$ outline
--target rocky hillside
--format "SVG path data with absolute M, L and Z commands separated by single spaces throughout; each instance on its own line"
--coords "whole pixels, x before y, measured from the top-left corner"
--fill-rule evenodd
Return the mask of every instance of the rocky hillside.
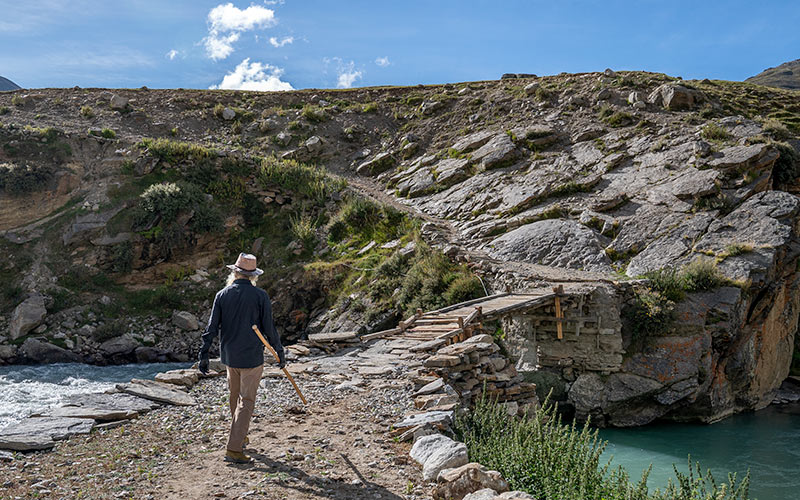
M 21 89 L 19 86 L 10 80 L 1 76 L 0 77 L 0 91 L 11 91 Z
M 280 329 L 287 342 L 322 330 L 372 331 L 389 326 L 416 308 L 430 309 L 508 287 L 519 290 L 561 283 L 579 284 L 590 299 L 575 309 L 606 318 L 592 330 L 609 336 L 604 340 L 584 333 L 550 344 L 527 323 L 497 325 L 523 370 L 543 388 L 553 387 L 565 406 L 610 425 L 635 425 L 663 416 L 707 420 L 768 404 L 790 370 L 800 309 L 798 263 L 800 105 L 794 92 L 726 81 L 681 81 L 661 74 L 608 72 L 417 87 L 263 93 L 234 91 L 57 89 L 0 94 L 1 244 L 7 257 L 3 267 L 1 359 L 10 362 L 77 359 L 102 363 L 192 356 L 213 294 L 224 278 L 223 266 L 242 250 L 256 252 L 267 272 L 262 283 L 273 296 Z
M 746 82 L 773 87 L 794 90 L 800 90 L 800 59 L 788 62 L 775 67 L 767 69 L 757 75 L 746 79 Z

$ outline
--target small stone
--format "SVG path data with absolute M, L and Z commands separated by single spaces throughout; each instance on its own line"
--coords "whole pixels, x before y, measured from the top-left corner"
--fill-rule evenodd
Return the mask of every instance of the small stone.
M 110 100 L 110 107 L 111 109 L 120 111 L 125 109 L 128 107 L 129 101 L 128 99 L 117 95 L 113 95 Z
M 236 116 L 236 112 L 235 111 L 227 107 L 223 109 L 222 114 L 222 118 L 227 121 L 233 120 Z
M 172 316 L 172 322 L 175 326 L 184 330 L 191 331 L 196 330 L 200 327 L 197 318 L 192 313 L 185 311 L 175 311 Z

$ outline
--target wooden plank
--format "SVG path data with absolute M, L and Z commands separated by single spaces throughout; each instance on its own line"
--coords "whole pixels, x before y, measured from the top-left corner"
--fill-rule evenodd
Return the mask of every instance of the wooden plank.
M 428 313 L 440 313 L 452 311 L 467 306 L 490 300 L 495 298 L 505 296 L 509 293 L 500 293 L 493 295 L 467 301 L 449 306 L 444 307 L 430 312 Z
M 388 337 L 388 336 L 397 335 L 403 331 L 399 328 L 395 328 L 376 332 L 362 336 L 361 339 L 362 341 L 366 342 L 374 339 Z
M 560 285 L 552 289 L 555 294 L 554 303 L 555 301 L 555 309 L 556 317 L 559 321 L 557 323 L 557 327 L 558 339 L 563 339 L 563 328 L 562 321 L 560 321 L 563 317 L 563 312 L 561 308 L 561 304 L 560 297 L 563 293 L 563 287 L 564 286 Z
M 443 339 L 448 339 L 458 335 L 464 330 L 461 329 L 455 329 L 451 331 L 441 335 L 436 338 Z
M 321 333 L 307 335 L 310 342 L 324 343 L 347 342 L 353 341 L 354 342 L 358 342 L 357 332 L 325 332 Z

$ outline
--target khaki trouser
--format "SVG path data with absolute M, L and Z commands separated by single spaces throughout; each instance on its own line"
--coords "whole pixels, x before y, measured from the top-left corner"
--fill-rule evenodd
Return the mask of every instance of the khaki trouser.
M 237 368 L 227 367 L 227 377 L 230 393 L 229 401 L 232 420 L 230 433 L 226 449 L 237 452 L 242 452 L 244 440 L 248 433 L 250 421 L 254 410 L 256 395 L 263 372 L 263 365 L 253 368 Z

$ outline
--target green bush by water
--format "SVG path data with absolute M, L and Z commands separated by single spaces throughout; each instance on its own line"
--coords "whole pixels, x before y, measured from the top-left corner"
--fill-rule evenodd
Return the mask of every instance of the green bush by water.
M 649 468 L 635 484 L 623 468 L 612 468 L 611 462 L 601 463 L 601 457 L 607 445 L 588 424 L 581 427 L 563 424 L 554 407 L 546 403 L 544 407 L 533 415 L 519 418 L 509 417 L 502 406 L 483 397 L 473 410 L 455 421 L 455 436 L 467 445 L 470 459 L 500 472 L 509 483 L 511 489 L 526 491 L 540 500 L 747 500 L 749 492 L 749 475 L 737 482 L 735 475 L 729 475 L 727 482 L 718 484 L 709 471 L 704 473 L 698 464 L 692 465 L 689 459 L 688 475 L 675 469 L 675 482 L 671 481 L 664 491 L 649 492 L 647 485 Z

